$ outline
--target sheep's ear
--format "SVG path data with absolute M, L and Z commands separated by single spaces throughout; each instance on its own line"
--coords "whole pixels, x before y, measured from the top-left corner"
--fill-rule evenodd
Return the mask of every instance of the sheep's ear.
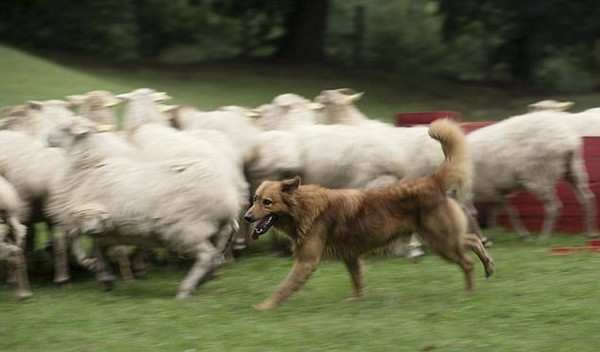
M 27 102 L 27 106 L 32 109 L 37 110 L 41 110 L 43 107 L 43 102 L 41 101 L 34 100 L 30 100 Z
M 121 100 L 116 97 L 112 96 L 108 97 L 105 97 L 104 100 L 103 106 L 107 108 L 113 107 L 121 103 Z
M 259 118 L 261 115 L 260 111 L 257 109 L 252 109 L 245 111 L 245 115 L 250 118 Z
M 349 102 L 351 103 L 360 100 L 364 94 L 364 92 L 359 92 L 348 96 Z
M 295 176 L 294 178 L 281 181 L 282 188 L 281 188 L 283 192 L 287 192 L 290 193 L 296 190 L 300 186 L 301 180 L 300 176 Z
M 316 102 L 312 102 L 308 104 L 308 109 L 318 111 L 324 109 L 325 106 L 323 104 Z
M 163 113 L 169 114 L 168 117 L 170 119 L 174 117 L 171 113 L 176 111 L 181 107 L 178 105 L 170 105 L 160 104 L 159 106 L 159 110 Z
M 96 126 L 96 131 L 99 132 L 111 132 L 116 130 L 115 126 L 114 125 L 106 124 L 101 124 Z
M 563 111 L 569 110 L 574 104 L 574 102 L 570 101 L 564 101 L 559 104 L 559 108 Z
M 82 95 L 68 95 L 70 96 L 66 96 L 67 101 L 71 102 L 74 105 L 80 105 L 84 103 L 87 97 L 88 96 Z
M 92 132 L 90 128 L 85 126 L 74 126 L 71 128 L 71 132 L 76 138 L 80 138 L 88 135 Z
M 167 93 L 163 92 L 154 92 L 152 96 L 154 101 L 156 102 L 167 101 L 165 100 L 170 100 L 171 98 Z
M 131 99 L 132 97 L 132 93 L 130 92 L 131 93 L 126 93 L 120 94 L 115 96 L 115 98 L 120 100 L 121 101 L 127 101 Z
M 65 107 L 66 108 L 73 108 L 77 106 L 77 105 L 70 101 L 60 100 L 55 100 L 56 102 L 57 103 Z

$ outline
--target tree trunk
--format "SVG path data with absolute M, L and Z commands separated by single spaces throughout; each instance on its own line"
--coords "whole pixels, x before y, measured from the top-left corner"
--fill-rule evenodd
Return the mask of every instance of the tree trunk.
M 293 0 L 292 8 L 285 21 L 286 32 L 278 48 L 278 57 L 286 60 L 295 61 L 321 62 L 324 57 L 324 50 L 329 10 L 329 0 Z

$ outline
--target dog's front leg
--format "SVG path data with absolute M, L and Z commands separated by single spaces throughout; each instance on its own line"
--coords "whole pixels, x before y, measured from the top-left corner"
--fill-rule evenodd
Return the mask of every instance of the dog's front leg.
M 266 310 L 275 308 L 289 298 L 291 295 L 302 287 L 316 269 L 321 258 L 324 246 L 323 241 L 316 237 L 307 239 L 302 245 L 296 248 L 295 253 L 295 261 L 292 269 L 286 278 L 271 296 L 259 304 L 253 306 L 259 310 Z

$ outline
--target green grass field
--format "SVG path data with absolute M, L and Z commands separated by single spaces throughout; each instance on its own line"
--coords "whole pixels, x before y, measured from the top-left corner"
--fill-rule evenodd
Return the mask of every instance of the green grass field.
M 443 110 L 453 110 L 461 112 L 466 120 L 499 119 L 524 111 L 527 104 L 542 99 L 567 99 L 575 101 L 579 110 L 600 105 L 600 93 L 556 96 L 546 95 L 536 95 L 520 90 L 503 90 L 486 86 L 466 85 L 409 74 L 388 74 L 384 72 L 342 71 L 325 67 L 306 69 L 295 67 L 282 67 L 263 64 L 258 65 L 240 64 L 213 64 L 157 68 L 90 64 L 86 61 L 73 59 L 64 60 L 69 67 L 23 53 L 0 45 L 0 105 L 17 104 L 32 99 L 61 98 L 69 94 L 76 94 L 95 89 L 105 89 L 117 92 L 122 92 L 141 87 L 149 87 L 166 91 L 175 98 L 173 102 L 189 104 L 202 109 L 210 109 L 225 105 L 257 106 L 271 100 L 277 93 L 294 92 L 310 97 L 316 96 L 322 89 L 344 87 L 350 87 L 367 93 L 358 105 L 371 117 L 390 120 L 396 112 Z
M 366 276 L 368 289 L 363 300 L 351 303 L 344 301 L 350 294 L 349 278 L 342 265 L 336 261 L 323 263 L 307 286 L 276 312 L 256 312 L 251 306 L 268 295 L 289 270 L 292 261 L 266 252 L 256 252 L 222 268 L 218 278 L 205 284 L 187 301 L 176 301 L 173 297 L 185 269 L 163 268 L 151 271 L 148 278 L 129 283 L 119 282 L 113 291 L 104 293 L 90 277 L 81 278 L 66 287 L 58 288 L 39 280 L 34 285 L 35 297 L 26 303 L 16 304 L 7 288 L 0 291 L 0 351 L 373 351 L 596 351 L 598 347 L 598 274 L 600 255 L 584 254 L 565 257 L 548 256 L 549 245 L 582 243 L 582 238 L 561 237 L 542 243 L 524 243 L 507 233 L 493 233 L 496 244 L 490 251 L 497 263 L 497 275 L 484 280 L 482 267 L 477 267 L 476 292 L 469 296 L 463 292 L 463 277 L 459 269 L 430 255 L 417 264 L 396 258 L 367 260 Z
M 171 267 L 154 268 L 145 279 L 129 283 L 119 282 L 113 291 L 103 293 L 90 275 L 80 275 L 66 287 L 56 288 L 44 277 L 33 277 L 34 298 L 24 303 L 15 303 L 10 288 L 0 286 L 0 351 L 374 351 L 594 351 L 598 350 L 600 305 L 598 298 L 600 255 L 584 254 L 565 257 L 548 256 L 550 245 L 583 244 L 582 237 L 558 236 L 547 242 L 522 242 L 509 233 L 493 232 L 491 236 L 496 244 L 490 251 L 497 263 L 497 274 L 489 280 L 483 279 L 483 269 L 477 266 L 476 293 L 467 296 L 463 291 L 463 277 L 459 269 L 429 255 L 417 264 L 398 258 L 368 259 L 366 274 L 368 290 L 364 299 L 351 303 L 344 301 L 350 294 L 349 280 L 343 266 L 336 262 L 324 262 L 305 288 L 275 312 L 256 312 L 251 306 L 267 296 L 287 273 L 291 265 L 291 259 L 276 256 L 258 245 L 249 254 L 222 268 L 218 277 L 199 288 L 192 298 L 183 302 L 174 300 L 177 285 L 187 269 Z M 271 99 L 277 93 L 292 91 L 312 97 L 322 88 L 348 86 L 368 92 L 360 106 L 370 115 L 389 118 L 397 111 L 452 109 L 462 111 L 468 119 L 499 118 L 522 109 L 529 102 L 540 98 L 485 87 L 465 86 L 441 81 L 333 71 L 325 68 L 308 70 L 231 64 L 182 67 L 175 70 L 88 65 L 71 60 L 68 67 L 0 46 L 0 105 L 20 103 L 29 99 L 56 98 L 93 89 L 107 89 L 118 92 L 144 86 L 165 90 L 179 102 L 209 109 L 225 104 L 256 105 Z M 569 96 L 582 107 L 593 106 L 598 95 Z

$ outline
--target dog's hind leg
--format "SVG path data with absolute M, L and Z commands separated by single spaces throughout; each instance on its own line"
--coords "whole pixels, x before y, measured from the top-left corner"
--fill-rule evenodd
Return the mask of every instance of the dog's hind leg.
M 259 304 L 253 306 L 259 310 L 266 310 L 275 308 L 289 298 L 291 295 L 302 287 L 316 269 L 321 258 L 324 247 L 323 241 L 317 236 L 321 234 L 314 233 L 312 237 L 308 238 L 299 246 L 295 250 L 295 261 L 291 271 L 285 279 L 271 296 Z
M 474 269 L 473 261 L 465 254 L 463 249 L 461 248 L 457 250 L 457 255 L 460 259 L 456 262 L 462 269 L 464 273 L 465 277 L 465 281 L 466 285 L 465 288 L 467 292 L 471 292 L 474 287 L 473 269 Z
M 358 298 L 362 296 L 364 287 L 363 272 L 363 264 L 361 258 L 352 257 L 354 258 L 345 258 L 344 263 L 346 267 L 349 272 L 351 278 L 353 293 L 353 297 Z
M 466 247 L 471 250 L 477 255 L 484 267 L 486 275 L 486 277 L 490 277 L 494 273 L 495 269 L 495 265 L 493 259 L 489 255 L 485 247 L 481 241 L 476 235 L 472 234 L 465 234 L 464 238 Z

